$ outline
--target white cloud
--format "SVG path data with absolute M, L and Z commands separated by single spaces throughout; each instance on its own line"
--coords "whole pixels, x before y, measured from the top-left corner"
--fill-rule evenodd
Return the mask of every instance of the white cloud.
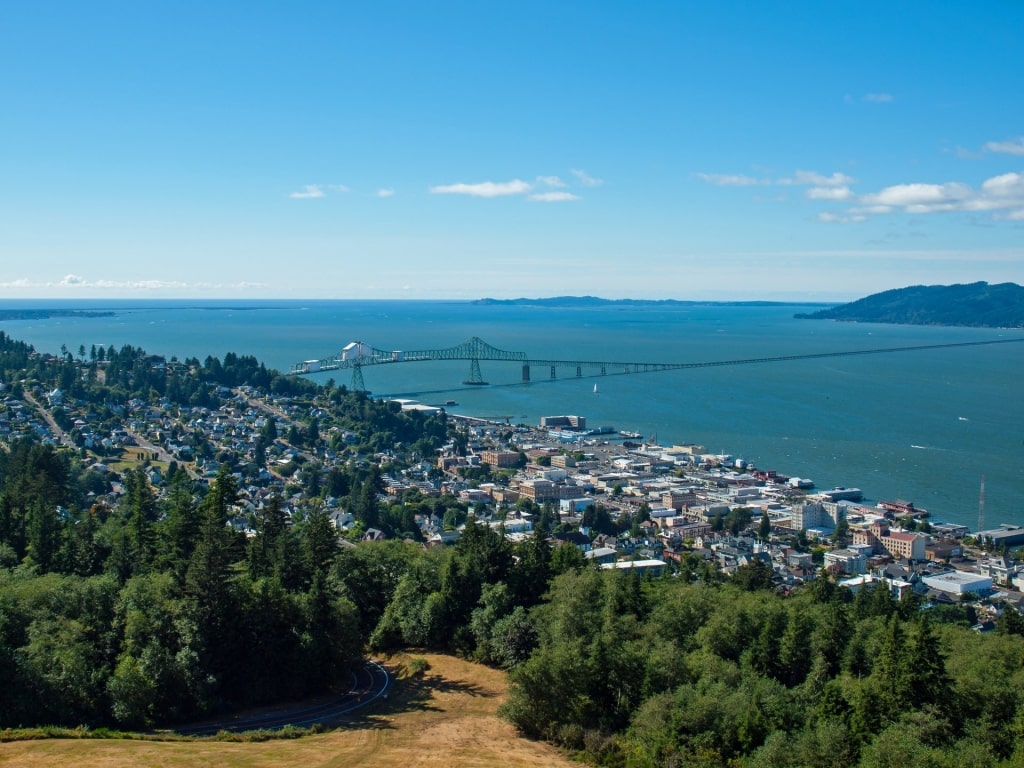
M 984 145 L 984 149 L 991 152 L 1004 153 L 1020 156 L 1024 156 L 1024 136 L 1002 142 L 990 141 Z
M 794 175 L 793 179 L 782 179 L 777 183 L 781 184 L 812 185 L 818 187 L 830 187 L 845 186 L 853 183 L 855 179 L 839 172 L 835 172 L 830 176 L 824 176 L 816 172 L 810 171 L 797 170 Z
M 318 184 L 313 184 L 311 185 L 305 185 L 302 190 L 290 193 L 289 197 L 293 199 L 316 199 L 324 197 L 325 193 L 322 186 Z
M 345 185 L 341 184 L 332 184 L 327 187 L 332 191 L 342 193 L 346 193 L 350 191 L 349 187 Z
M 792 177 L 784 177 L 776 179 L 765 178 L 759 178 L 743 174 L 697 173 L 697 177 L 710 184 L 717 186 L 803 186 L 826 187 L 843 187 L 854 183 L 855 179 L 837 171 L 829 176 L 814 171 L 796 170 Z
M 538 182 L 547 186 L 557 188 L 562 188 L 566 186 L 566 184 L 559 176 L 538 176 L 537 179 Z
M 1024 210 L 1024 174 L 1013 172 L 988 178 L 976 189 L 962 182 L 930 183 L 911 183 L 892 185 L 877 192 L 861 195 L 845 215 L 856 216 L 884 215 L 899 212 L 918 215 L 935 213 L 992 211 L 994 220 L 1022 220 L 1020 212 Z M 818 217 L 823 221 L 841 221 L 841 215 L 830 217 Z
M 1024 198 L 1024 175 L 1012 172 L 991 178 L 983 182 L 981 189 L 983 193 L 996 197 L 1003 197 Z
M 753 186 L 767 183 L 756 178 L 741 174 L 698 173 L 697 172 L 696 176 L 706 182 L 716 186 Z
M 379 198 L 387 198 L 391 197 L 395 195 L 395 190 L 392 188 L 382 188 L 376 191 L 376 196 Z
M 838 214 L 831 212 L 820 212 L 817 217 L 819 221 L 830 223 L 841 223 L 860 222 L 866 220 L 866 216 L 860 213 Z
M 824 200 L 843 201 L 851 199 L 855 196 L 848 186 L 843 186 L 827 187 L 819 186 L 807 189 L 806 196 L 809 199 Z
M 862 97 L 862 101 L 869 103 L 881 104 L 886 103 L 890 103 L 894 101 L 894 97 L 888 93 L 867 93 Z
M 563 202 L 580 200 L 581 196 L 565 191 L 548 191 L 550 192 L 537 193 L 529 195 L 527 199 L 531 201 L 542 202 Z
M 582 185 L 586 187 L 595 187 L 604 184 L 603 180 L 592 177 L 584 171 L 579 169 L 571 169 L 570 172 L 578 181 Z
M 242 281 L 232 284 L 201 282 L 191 283 L 183 281 L 150 279 L 132 280 L 89 279 L 76 274 L 68 274 L 56 281 L 41 281 L 22 278 L 0 283 L 0 288 L 37 289 L 51 289 L 58 288 L 76 290 L 89 290 L 93 289 L 110 290 L 139 290 L 143 291 L 172 289 L 181 290 L 234 289 L 264 288 L 268 285 L 264 282 Z
M 971 189 L 966 185 L 959 183 L 931 184 L 924 183 L 911 183 L 889 186 L 878 192 L 862 196 L 861 201 L 868 205 L 879 205 L 900 207 L 925 206 L 944 206 L 960 202 L 970 197 Z
M 518 178 L 508 182 L 494 182 L 490 181 L 472 184 L 460 183 L 446 185 L 432 186 L 429 191 L 434 194 L 456 194 L 488 198 L 524 194 L 532 190 L 532 185 Z

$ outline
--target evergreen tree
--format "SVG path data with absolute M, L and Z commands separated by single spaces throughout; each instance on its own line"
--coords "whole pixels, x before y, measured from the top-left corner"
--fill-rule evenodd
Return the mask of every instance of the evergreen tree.
M 159 530 L 159 560 L 160 566 L 173 572 L 180 585 L 184 583 L 186 572 L 198 539 L 200 524 L 200 517 L 191 490 L 191 482 L 186 472 L 182 470 L 175 474 L 163 503 L 164 515 L 158 526 Z
M 325 576 L 338 554 L 338 533 L 326 510 L 319 505 L 309 513 L 302 527 L 302 552 L 306 570 L 311 579 Z
M 286 550 L 281 540 L 288 535 L 287 517 L 284 511 L 280 497 L 275 493 L 254 515 L 253 524 L 254 534 L 247 545 L 247 567 L 250 577 L 254 580 L 274 576 L 280 576 L 287 566 L 284 560 Z
M 63 538 L 63 525 L 56 508 L 47 504 L 44 499 L 37 499 L 26 511 L 26 560 L 37 567 L 40 573 L 46 573 L 57 568 L 57 556 L 62 546 Z
M 195 624 L 196 635 L 191 649 L 213 682 L 214 692 L 222 691 L 232 674 L 239 672 L 239 652 L 233 641 L 238 622 L 237 617 L 238 600 L 234 599 L 232 585 L 228 578 L 230 566 L 237 551 L 237 538 L 227 525 L 231 507 L 236 501 L 237 492 L 234 477 L 223 467 L 199 508 L 199 528 L 195 546 L 188 564 L 185 581 L 185 592 L 188 614 Z

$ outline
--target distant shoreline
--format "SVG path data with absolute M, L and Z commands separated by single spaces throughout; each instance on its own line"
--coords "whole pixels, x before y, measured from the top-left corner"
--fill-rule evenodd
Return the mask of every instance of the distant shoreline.
M 762 306 L 816 306 L 831 307 L 841 302 L 809 301 L 741 300 L 710 300 L 644 299 L 608 299 L 590 296 L 561 296 L 545 298 L 526 298 L 506 299 L 482 298 L 469 302 L 477 305 L 498 306 L 587 307 L 616 306 L 666 307 L 713 306 L 757 307 Z
M 115 311 L 103 311 L 68 309 L 0 309 L 0 321 L 23 320 L 43 320 L 58 317 L 110 317 L 115 315 Z
M 99 318 L 115 316 L 123 312 L 168 310 L 249 311 L 286 308 L 305 309 L 315 305 L 355 303 L 402 303 L 457 304 L 471 306 L 566 308 L 634 308 L 745 307 L 787 306 L 815 308 L 831 308 L 842 302 L 832 301 L 718 300 L 639 299 L 609 299 L 587 296 L 562 296 L 558 297 L 501 299 L 490 298 L 464 299 L 253 299 L 242 305 L 231 299 L 138 299 L 134 298 L 114 299 L 0 299 L 0 321 L 41 320 L 65 317 Z

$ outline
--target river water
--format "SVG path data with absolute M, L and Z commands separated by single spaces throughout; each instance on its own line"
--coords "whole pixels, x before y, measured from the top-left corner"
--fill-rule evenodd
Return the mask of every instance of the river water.
M 546 367 L 532 366 L 530 384 L 521 383 L 521 362 L 479 362 L 488 386 L 463 386 L 470 373 L 468 361 L 422 362 L 363 367 L 364 384 L 376 395 L 402 395 L 433 403 L 456 401 L 450 412 L 536 424 L 543 415 L 585 415 L 588 425 L 637 431 L 664 444 L 694 442 L 785 474 L 812 479 L 821 488 L 857 486 L 872 500 L 904 499 L 930 510 L 935 518 L 977 528 L 981 479 L 986 485 L 985 526 L 1024 522 L 1024 343 L 1008 343 L 584 378 L 560 368 L 553 382 Z M 0 307 L 108 308 L 116 312 L 112 317 L 4 321 L 1 330 L 46 352 L 128 344 L 177 358 L 249 354 L 284 372 L 301 360 L 328 357 L 353 340 L 386 350 L 444 349 L 476 336 L 500 349 L 525 353 L 531 359 L 672 363 L 688 363 L 1023 338 L 1024 331 L 841 323 L 793 319 L 806 305 L 731 306 L 719 305 L 570 308 L 482 305 L 467 302 L 379 301 L 189 301 L 1 301 Z M 349 383 L 349 370 L 317 374 L 317 379 Z

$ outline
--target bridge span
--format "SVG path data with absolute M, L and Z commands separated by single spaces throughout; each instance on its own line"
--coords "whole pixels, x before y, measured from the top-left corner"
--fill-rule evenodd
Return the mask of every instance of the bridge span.
M 739 365 L 918 351 L 932 349 L 1004 344 L 1024 342 L 1024 338 L 1016 338 L 894 347 L 696 362 L 655 362 L 542 359 L 530 358 L 525 352 L 501 350 L 475 336 L 449 348 L 417 350 L 380 350 L 360 341 L 351 342 L 338 353 L 323 358 L 307 360 L 291 366 L 290 375 L 305 375 L 334 370 L 352 370 L 352 390 L 365 391 L 362 370 L 364 366 L 445 360 L 465 360 L 470 362 L 469 377 L 462 382 L 466 385 L 485 385 L 479 361 L 519 362 L 521 366 L 521 382 L 531 382 L 535 368 L 547 374 L 541 380 L 555 380 L 568 377 L 577 378 Z

